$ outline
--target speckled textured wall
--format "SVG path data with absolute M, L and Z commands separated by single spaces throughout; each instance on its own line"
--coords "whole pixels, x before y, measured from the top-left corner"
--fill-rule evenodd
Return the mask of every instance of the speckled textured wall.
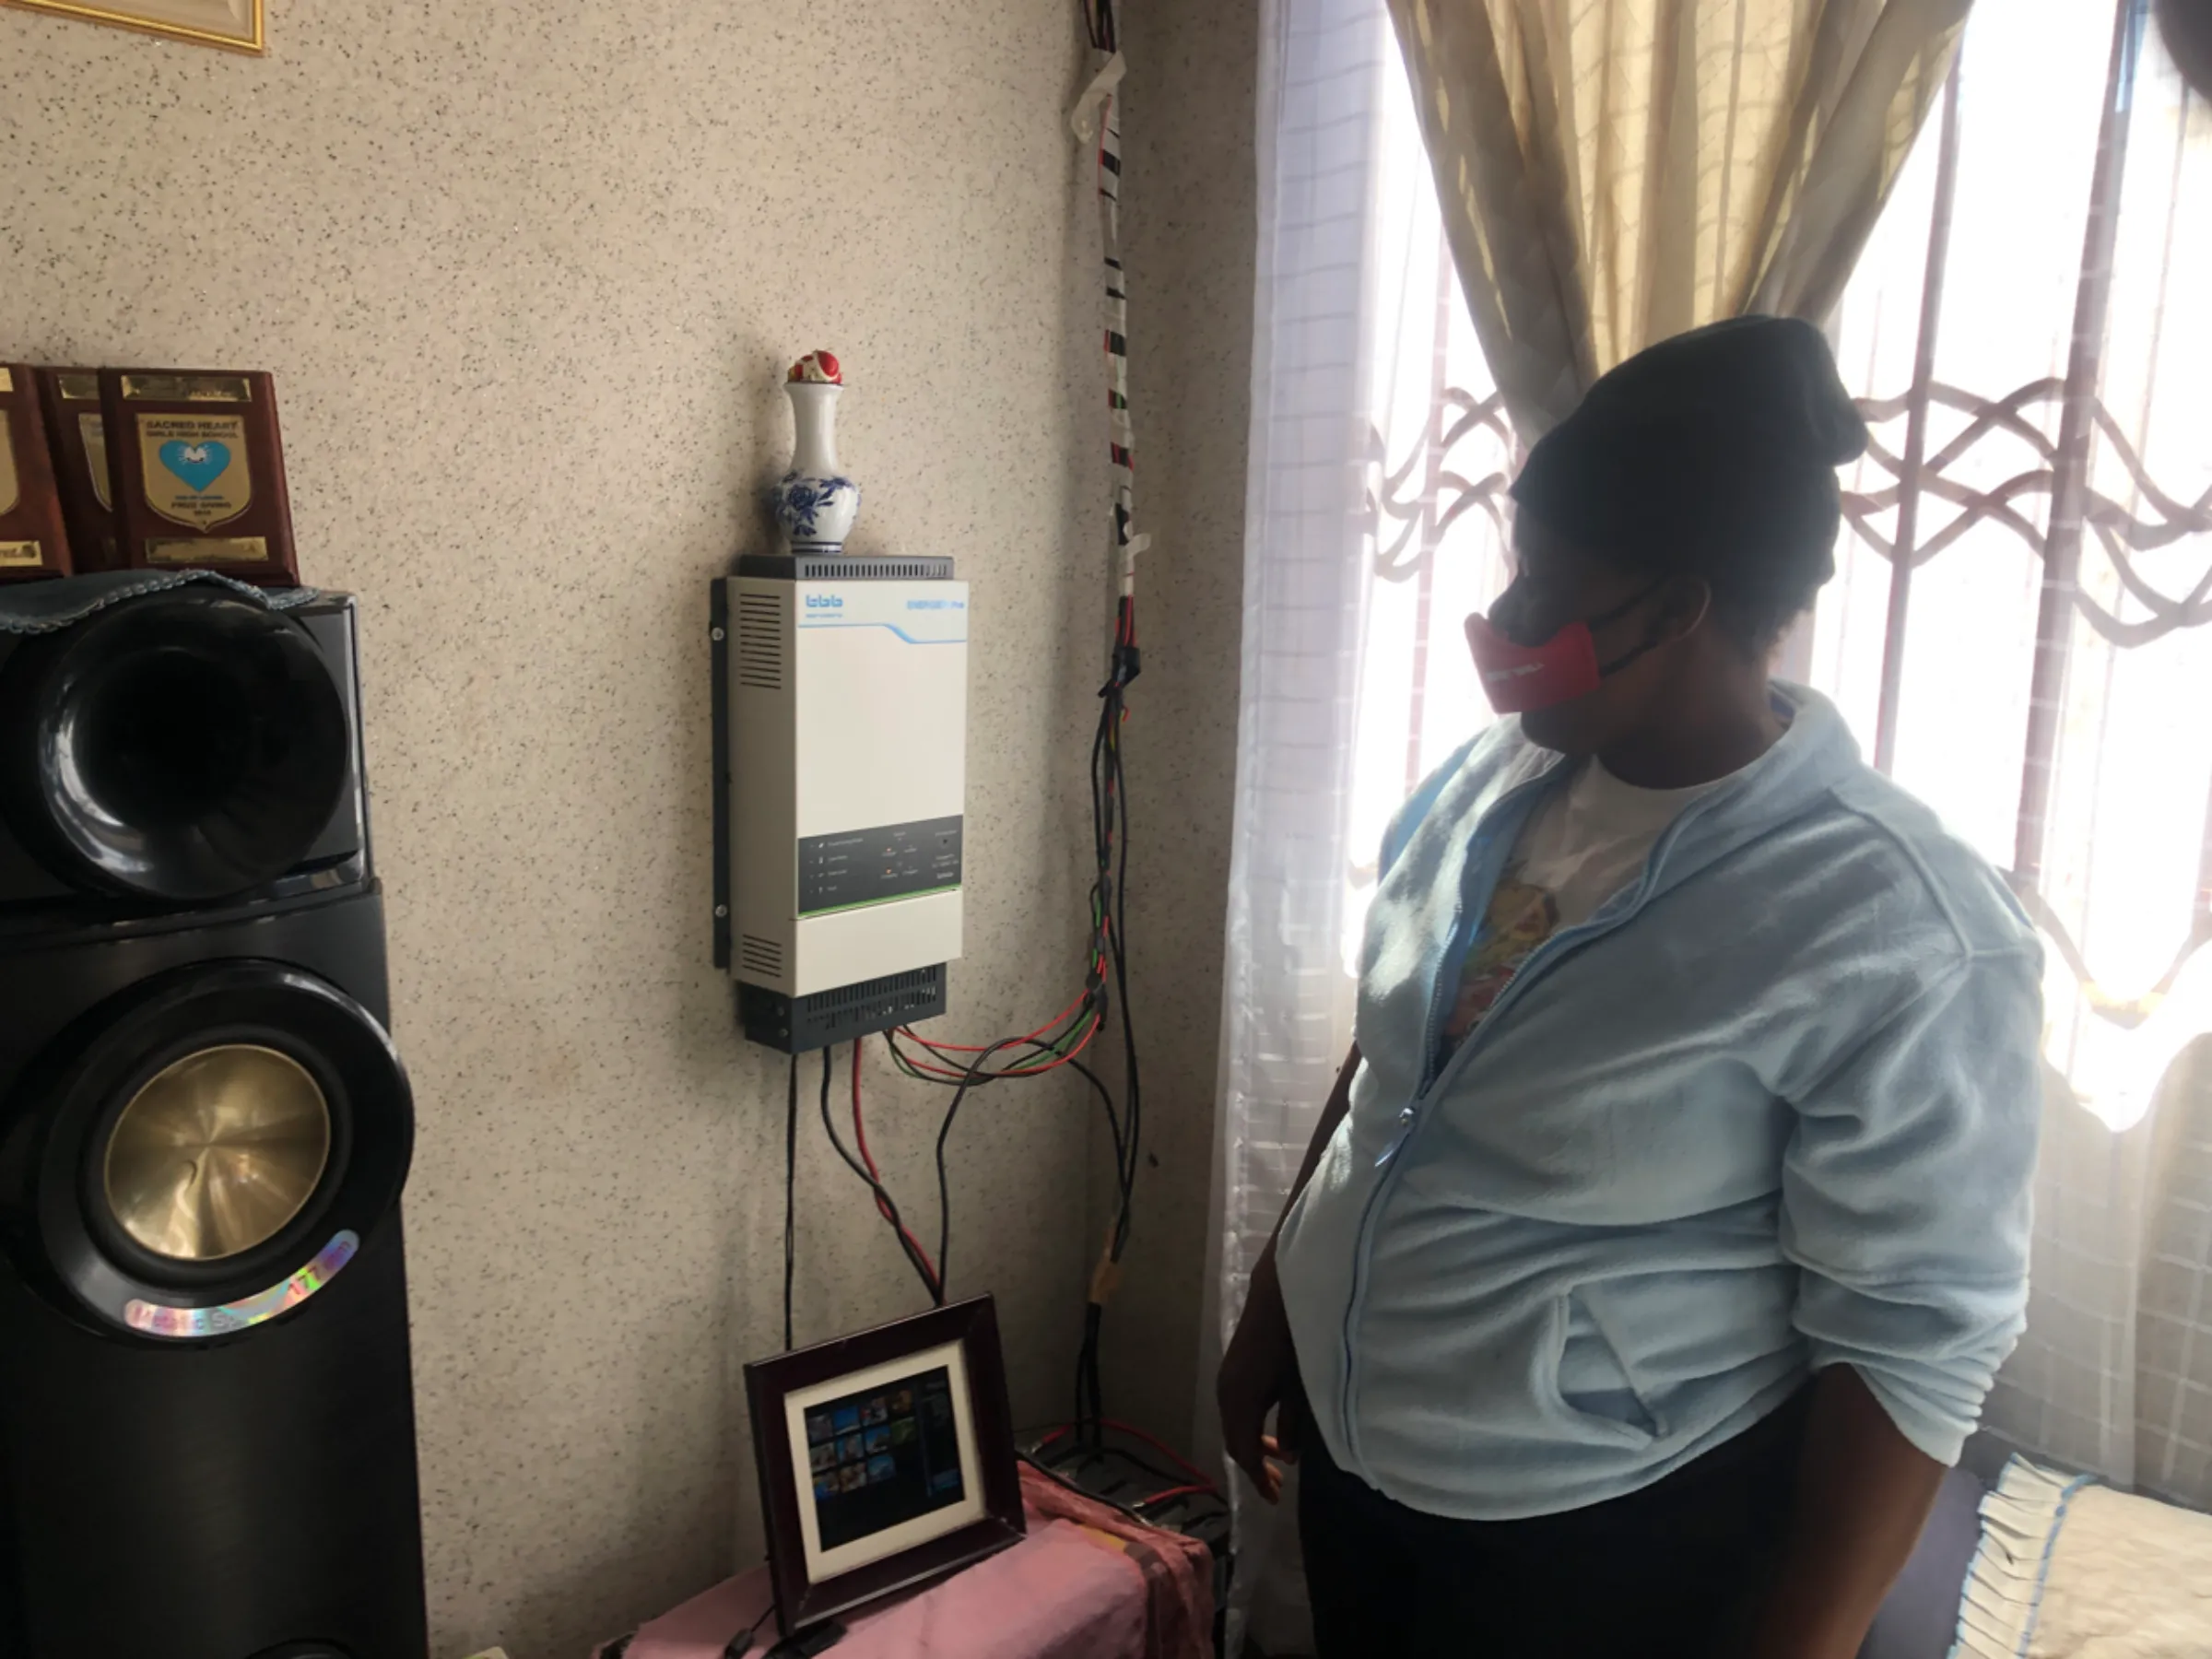
M 868 493 L 858 547 L 957 555 L 974 589 L 969 959 L 955 971 L 953 1035 L 1028 1029 L 1077 969 L 1085 803 L 1079 794 L 1105 622 L 1093 218 L 1065 118 L 1083 62 L 1068 0 L 983 0 L 927 9 L 879 0 L 270 0 L 272 56 L 258 62 L 18 12 L 0 12 L 0 359 L 266 367 L 278 376 L 302 559 L 309 580 L 360 593 L 378 853 L 390 890 L 397 1032 L 419 1090 L 420 1144 L 408 1206 L 434 1659 L 502 1641 L 515 1659 L 566 1659 L 758 1552 L 736 1368 L 778 1341 L 783 1071 L 732 1036 L 728 989 L 707 963 L 708 779 L 704 582 L 760 529 L 748 496 L 788 453 L 779 368 L 818 344 L 844 354 L 843 459 Z M 996 1290 L 1008 1333 L 1018 1417 L 1063 1416 L 1093 1230 L 1084 1226 L 1086 1103 L 1053 1084 L 978 1098 L 956 1135 L 954 1288 Z M 798 1330 L 813 1338 L 920 1305 L 893 1246 L 821 1141 L 806 1070 Z M 877 1073 L 873 1138 L 915 1211 L 935 1218 L 927 1155 L 942 1100 Z M 1150 728 L 1168 725 L 1171 669 L 1148 681 Z

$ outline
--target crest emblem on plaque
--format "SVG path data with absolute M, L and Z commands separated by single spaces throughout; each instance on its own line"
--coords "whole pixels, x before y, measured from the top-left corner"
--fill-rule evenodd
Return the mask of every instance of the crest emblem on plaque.
M 232 415 L 144 415 L 138 416 L 147 506 L 160 518 L 199 531 L 209 530 L 241 516 L 252 503 L 253 487 L 244 418 Z

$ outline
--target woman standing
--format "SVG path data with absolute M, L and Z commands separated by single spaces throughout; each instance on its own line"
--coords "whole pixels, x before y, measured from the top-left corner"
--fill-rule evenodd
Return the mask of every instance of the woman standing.
M 1391 828 L 1363 952 L 1356 1039 L 1223 1364 L 1218 1393 L 1229 1450 L 1271 1499 L 1281 1479 L 1267 1454 L 1302 1454 L 1300 1524 L 1322 1655 L 1853 1659 L 2022 1324 L 2039 1091 L 2040 947 L 2000 879 L 1914 800 L 1864 765 L 1832 706 L 1767 674 L 1775 642 L 1832 572 L 1841 465 L 1862 453 L 1865 435 L 1818 332 L 1800 322 L 1754 317 L 1674 338 L 1618 367 L 1532 453 L 1516 484 L 1515 581 L 1468 639 L 1500 720 L 1425 782 Z

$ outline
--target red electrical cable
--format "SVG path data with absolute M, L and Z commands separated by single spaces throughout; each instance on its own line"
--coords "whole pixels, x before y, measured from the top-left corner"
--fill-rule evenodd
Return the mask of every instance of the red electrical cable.
M 980 1053 L 1006 1046 L 1004 1042 L 989 1045 L 966 1045 L 924 1039 L 913 1033 L 911 1027 L 901 1027 L 900 1032 L 935 1051 Z M 1059 1026 L 1084 1003 L 1089 993 L 1086 991 L 1078 994 L 1059 1014 L 1032 1031 L 1014 1041 L 1020 1043 L 1032 1041 Z
M 1084 1027 L 1082 1039 L 1067 1053 L 1043 1064 L 976 1073 L 972 1080 L 978 1084 L 1002 1077 L 1038 1076 L 1068 1063 L 1079 1055 L 1096 1034 L 1101 1022 L 1094 1014 Z M 906 1056 L 905 1063 L 914 1068 L 954 1080 L 969 1080 L 970 1072 L 934 1043 L 906 1028 L 896 1032 L 930 1053 L 941 1065 L 935 1065 Z M 1012 1040 L 1026 1042 L 1031 1039 Z M 1004 1043 L 993 1047 L 1010 1046 Z
M 1137 1500 L 1130 1507 L 1139 1509 L 1158 1504 L 1171 1499 L 1196 1495 L 1212 1497 L 1219 1495 L 1211 1485 L 1187 1484 L 1168 1488 Z
M 893 1219 L 891 1206 L 881 1190 L 881 1175 L 867 1144 L 862 1106 L 861 1074 L 863 1041 L 855 1039 L 851 1065 L 852 1120 L 860 1157 L 878 1189 L 875 1197 L 879 1212 L 887 1221 Z M 900 1222 L 899 1231 L 924 1266 L 934 1292 L 942 1294 L 942 1278 L 937 1267 L 909 1230 Z
M 980 1073 L 973 1080 L 979 1083 L 1000 1078 L 1028 1077 L 1044 1075 L 1077 1059 L 1088 1046 L 1100 1029 L 1100 1021 L 1094 1016 L 1085 1030 L 1082 1039 L 1066 1053 L 1041 1065 Z M 967 1071 L 947 1065 L 935 1065 L 908 1056 L 906 1063 L 915 1069 L 947 1080 L 962 1081 L 969 1079 Z M 903 1027 L 898 1033 L 934 1053 L 938 1053 L 937 1046 Z
M 1164 1456 L 1208 1492 L 1218 1492 L 1216 1483 L 1200 1469 L 1157 1438 L 1143 1430 L 1112 1418 L 1101 1418 L 1099 1425 L 1107 1430 L 1131 1437 L 1147 1444 Z

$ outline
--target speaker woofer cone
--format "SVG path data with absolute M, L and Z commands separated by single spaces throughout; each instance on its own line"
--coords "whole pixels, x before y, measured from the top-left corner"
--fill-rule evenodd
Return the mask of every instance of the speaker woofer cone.
M 298 622 L 223 589 L 186 588 L 143 598 L 21 647 L 0 685 L 0 806 L 22 840 L 62 879 L 135 899 L 191 902 L 229 897 L 276 879 L 304 859 L 339 805 L 351 765 L 349 721 L 343 698 L 312 636 Z
M 26 1073 L 0 1115 L 0 1182 L 12 1165 L 24 1182 L 12 1228 L 0 1230 L 0 1245 L 66 1315 L 141 1339 L 223 1341 L 251 1335 L 304 1304 L 396 1217 L 413 1143 L 411 1096 L 405 1071 L 375 1016 L 324 978 L 276 960 L 238 959 L 178 967 L 103 1001 L 74 1022 Z
M 107 1140 L 101 1186 L 113 1222 L 150 1253 L 173 1261 L 214 1264 L 252 1251 L 281 1233 L 312 1200 L 324 1174 L 333 1141 L 330 1104 L 312 1074 L 295 1059 L 270 1047 L 233 1042 L 203 1050 L 174 1061 L 146 1084 L 124 1107 Z

